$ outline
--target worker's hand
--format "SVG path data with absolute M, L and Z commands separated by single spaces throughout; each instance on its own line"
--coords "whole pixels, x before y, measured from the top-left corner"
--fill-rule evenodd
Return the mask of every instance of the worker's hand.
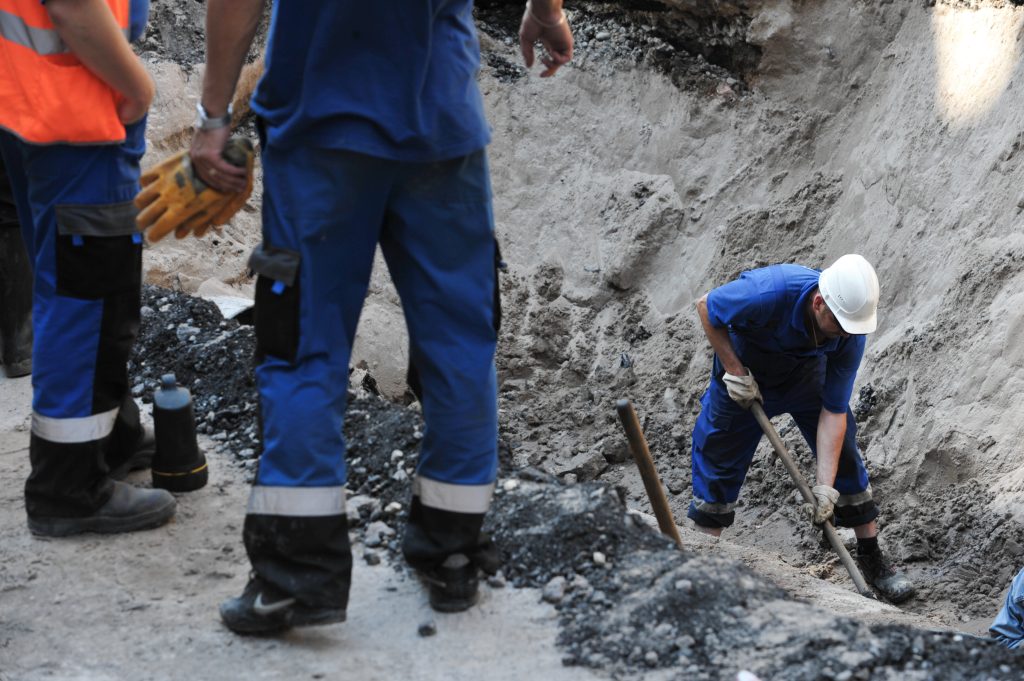
M 192 165 L 200 179 L 209 186 L 223 193 L 237 193 L 244 192 L 250 183 L 249 173 L 244 166 L 240 167 L 228 162 L 224 156 L 230 135 L 230 125 L 210 130 L 196 129 L 189 153 Z
M 749 409 L 754 400 L 763 404 L 763 398 L 757 383 L 749 369 L 746 369 L 746 375 L 741 376 L 728 373 L 724 373 L 723 377 L 729 396 L 744 409 Z
M 521 50 L 527 68 L 533 68 L 535 53 L 535 43 L 539 41 L 547 53 L 540 58 L 545 68 L 540 75 L 545 78 L 554 75 L 557 70 L 571 60 L 573 53 L 573 36 L 564 13 L 559 5 L 557 12 L 544 11 L 543 5 L 548 6 L 552 3 L 539 3 L 535 8 L 531 0 L 526 6 L 519 33 Z
M 839 498 L 840 494 L 837 490 L 827 485 L 817 485 L 812 488 L 812 493 L 815 499 L 815 505 L 812 509 L 809 504 L 805 507 L 812 522 L 817 525 L 821 525 L 832 518 L 834 511 L 834 507 Z
M 195 173 L 188 155 L 183 151 L 144 173 L 141 180 L 142 189 L 134 203 L 140 210 L 137 220 L 139 227 L 147 231 L 149 242 L 156 242 L 173 230 L 179 239 L 191 233 L 201 237 L 212 226 L 226 223 L 245 202 L 251 192 L 254 155 L 252 144 L 245 138 L 237 137 L 231 139 L 225 150 L 226 162 L 247 175 L 247 182 L 240 193 L 222 193 L 208 186 Z

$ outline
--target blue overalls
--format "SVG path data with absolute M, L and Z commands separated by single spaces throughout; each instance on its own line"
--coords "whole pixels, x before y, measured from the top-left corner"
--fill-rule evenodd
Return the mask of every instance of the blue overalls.
M 99 145 L 29 145 L 7 130 L 0 130 L 0 150 L 9 178 L 33 272 L 33 407 L 30 446 L 31 472 L 25 487 L 26 512 L 33 517 L 76 517 L 90 515 L 106 502 L 113 490 L 108 471 L 122 464 L 133 452 L 142 434 L 138 409 L 129 392 L 127 363 L 139 326 L 142 238 L 136 227 L 133 200 L 139 189 L 140 161 L 145 149 L 145 119 L 127 127 L 124 143 Z M 148 0 L 131 1 L 130 41 L 141 37 L 148 14 Z
M 275 3 L 265 73 L 252 102 L 259 117 L 264 172 L 263 241 L 249 260 L 257 279 L 255 317 L 264 447 L 247 511 L 244 538 L 253 568 L 261 578 L 305 602 L 345 607 L 352 567 L 345 512 L 345 443 L 342 432 L 351 351 L 378 244 L 402 301 L 410 338 L 410 364 L 418 383 L 425 424 L 403 549 L 409 562 L 418 567 L 436 566 L 452 553 L 473 553 L 491 497 L 497 470 L 496 325 L 496 250 L 485 147 L 489 137 L 475 80 L 479 57 L 469 0 L 439 0 L 401 5 L 320 0 L 310 3 Z
M 818 418 L 822 408 L 836 414 L 847 413 L 847 426 L 834 487 L 841 493 L 835 511 L 836 524 L 853 527 L 867 523 L 878 515 L 862 460 L 856 446 L 856 424 L 848 404 L 865 345 L 865 336 L 833 339 L 818 347 L 807 330 L 806 303 L 817 287 L 819 271 L 787 263 L 745 272 L 736 280 L 709 292 L 707 302 L 710 323 L 717 328 L 728 328 L 732 344 L 742 362 L 754 375 L 764 398 L 764 410 L 769 418 L 789 412 L 815 454 Z M 729 396 L 722 378 L 725 371 L 716 355 L 710 386 L 701 398 L 702 409 L 692 434 L 692 466 L 693 498 L 687 515 L 699 525 L 715 528 L 728 527 L 734 522 L 734 510 L 740 489 L 763 432 L 749 411 L 736 404 Z
M 1008 592 L 1002 608 L 995 619 L 989 630 L 990 635 L 998 640 L 1000 644 L 1011 649 L 1018 649 L 1024 641 L 1024 568 L 1015 577 Z

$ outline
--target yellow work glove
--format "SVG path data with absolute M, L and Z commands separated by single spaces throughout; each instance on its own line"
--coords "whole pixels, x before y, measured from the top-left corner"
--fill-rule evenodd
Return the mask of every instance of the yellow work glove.
M 173 230 L 179 239 L 191 232 L 201 237 L 214 225 L 224 224 L 239 210 L 251 194 L 254 158 L 254 150 L 250 141 L 242 137 L 232 137 L 225 148 L 224 158 L 233 164 L 247 167 L 248 181 L 246 189 L 242 192 L 226 194 L 209 187 L 196 175 L 186 151 L 177 154 L 144 173 L 141 180 L 142 188 L 134 203 L 140 210 L 137 220 L 139 227 L 146 230 L 149 242 L 156 242 Z

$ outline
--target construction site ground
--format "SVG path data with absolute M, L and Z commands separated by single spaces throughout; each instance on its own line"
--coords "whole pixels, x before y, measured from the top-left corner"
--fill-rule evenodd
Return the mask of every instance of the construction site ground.
M 248 485 L 259 451 L 250 325 L 221 315 L 253 296 L 246 258 L 259 237 L 260 190 L 225 229 L 202 240 L 166 240 L 146 249 L 143 326 L 130 368 L 133 394 L 146 410 L 160 374 L 172 370 L 192 392 L 212 478 L 206 489 L 179 497 L 179 515 L 169 527 L 130 536 L 40 540 L 26 532 L 21 492 L 28 468 L 29 380 L 0 382 L 0 679 L 331 678 L 481 679 L 552 678 L 734 679 L 744 669 L 768 679 L 1024 679 L 1024 658 L 982 638 L 1024 558 L 1024 422 L 1019 416 L 1024 373 L 1024 237 L 1021 233 L 1024 132 L 1023 9 L 1008 0 L 570 2 L 567 9 L 578 42 L 574 63 L 544 81 L 522 69 L 515 35 L 522 4 L 482 0 L 476 10 L 483 60 L 479 79 L 494 137 L 490 151 L 497 231 L 509 269 L 501 274 L 504 324 L 498 348 L 501 475 L 488 525 L 505 560 L 503 572 L 485 586 L 481 606 L 461 615 L 437 615 L 397 552 L 422 423 L 404 382 L 408 351 L 400 304 L 381 261 L 377 263 L 354 350 L 348 419 L 350 507 L 356 569 L 347 623 L 266 639 L 238 638 L 219 625 L 215 605 L 243 588 L 248 567 L 240 536 Z M 881 282 L 879 329 L 870 337 L 852 400 L 861 448 L 880 507 L 881 544 L 920 589 L 917 598 L 897 608 L 856 595 L 840 563 L 804 518 L 787 474 L 762 442 L 741 494 L 736 523 L 719 542 L 691 531 L 683 520 L 690 500 L 690 437 L 712 358 L 692 305 L 696 298 L 747 269 L 784 261 L 822 268 L 846 252 L 861 252 L 876 266 Z M 149 32 L 138 50 L 159 85 L 148 128 L 147 165 L 187 146 L 203 71 L 202 1 L 154 0 Z M 650 528 L 650 506 L 614 412 L 616 399 L 634 400 L 683 537 L 682 552 Z M 784 416 L 776 424 L 808 477 L 814 463 L 795 426 Z M 243 95 L 259 77 L 259 46 L 243 78 Z

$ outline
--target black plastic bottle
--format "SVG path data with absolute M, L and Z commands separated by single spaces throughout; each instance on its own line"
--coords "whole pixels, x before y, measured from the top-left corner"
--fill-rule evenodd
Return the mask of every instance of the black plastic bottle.
M 175 492 L 193 491 L 206 485 L 208 478 L 208 467 L 205 457 L 198 449 L 195 420 L 190 392 L 185 388 L 177 385 L 174 374 L 167 374 L 161 377 L 161 386 L 154 393 L 153 408 L 156 448 L 152 464 L 152 486 Z

